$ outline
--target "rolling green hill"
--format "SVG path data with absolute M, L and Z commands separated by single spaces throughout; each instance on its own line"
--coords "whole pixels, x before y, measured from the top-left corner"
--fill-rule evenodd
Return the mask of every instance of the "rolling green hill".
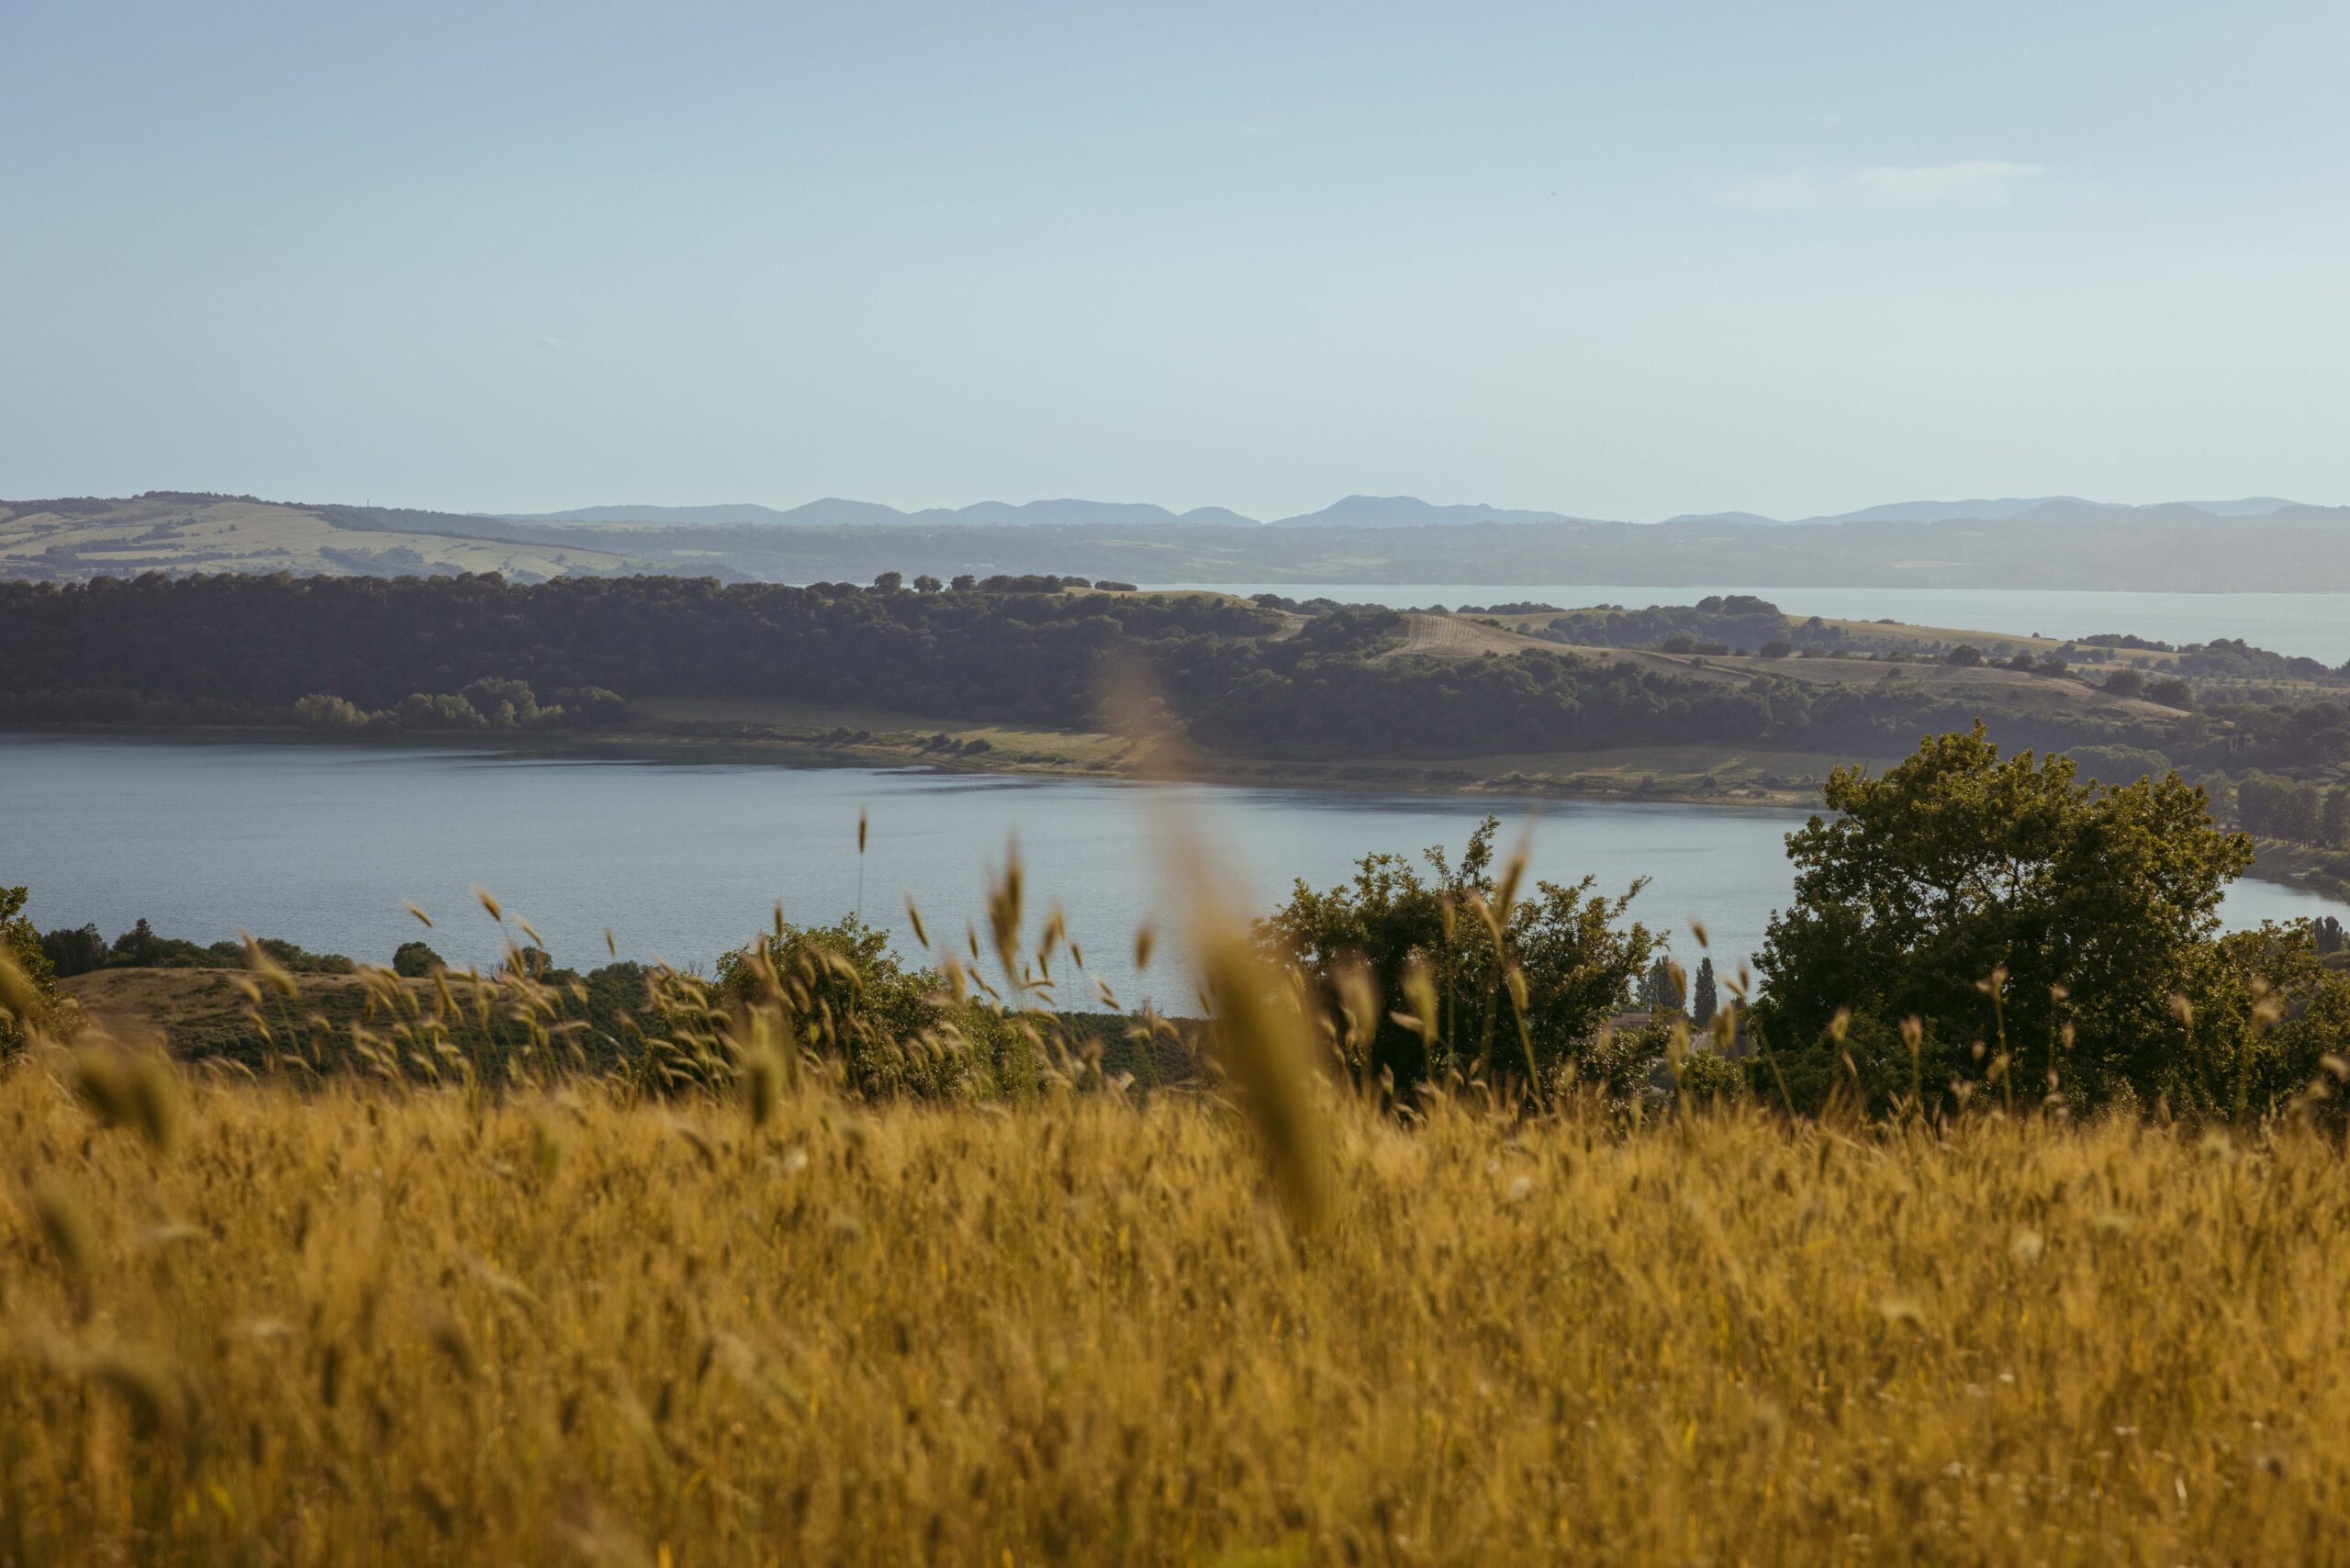
M 146 572 L 285 572 L 297 575 L 391 577 L 498 572 L 519 583 L 568 576 L 680 571 L 681 565 L 533 537 L 534 531 L 485 519 L 338 506 L 282 504 L 245 498 L 176 492 L 152 492 L 127 499 L 84 498 L 0 503 L 0 577 L 69 582 Z

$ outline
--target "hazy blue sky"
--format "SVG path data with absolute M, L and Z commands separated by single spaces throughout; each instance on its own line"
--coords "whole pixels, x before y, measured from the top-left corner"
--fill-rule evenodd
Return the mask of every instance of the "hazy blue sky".
M 1172 6 L 126 4 L 0 3 L 0 496 L 191 487 L 476 510 L 856 496 L 908 506 L 1074 495 L 1282 514 L 1358 489 L 1640 518 L 1733 507 L 1796 515 L 1904 498 L 2066 491 L 2126 500 L 2266 493 L 2350 502 L 2350 121 L 2341 91 L 2350 7 L 2327 4 Z

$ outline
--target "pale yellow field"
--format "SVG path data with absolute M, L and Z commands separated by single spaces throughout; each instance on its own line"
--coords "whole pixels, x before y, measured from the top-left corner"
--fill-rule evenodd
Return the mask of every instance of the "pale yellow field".
M 2334 1144 L 2291 1129 L 2244 1149 L 2135 1126 L 1969 1126 L 1868 1134 L 1702 1111 L 1626 1129 L 1582 1114 L 1522 1123 L 1446 1110 L 1416 1130 L 1327 1102 L 1332 1211 L 1303 1230 L 1266 1196 L 1246 1130 L 1216 1103 L 1064 1095 L 1010 1108 L 863 1108 L 807 1090 L 758 1127 L 733 1103 L 633 1103 L 595 1087 L 489 1103 L 452 1092 L 183 1087 L 173 1147 L 97 1127 L 37 1062 L 0 1081 L 11 1159 L 0 1198 L 0 1558 L 10 1562 L 2328 1562 L 2344 1559 L 2350 1483 L 2350 1196 Z

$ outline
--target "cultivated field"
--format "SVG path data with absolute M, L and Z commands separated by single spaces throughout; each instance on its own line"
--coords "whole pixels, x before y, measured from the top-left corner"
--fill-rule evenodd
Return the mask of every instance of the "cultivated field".
M 62 1085 L 62 1058 L 38 1056 L 0 1080 L 10 1152 L 0 1214 L 0 1560 L 28 1562 L 2324 1562 L 2350 1556 L 2349 1192 L 2335 1143 L 2291 1126 L 2244 1146 L 2151 1127 L 1998 1122 L 1863 1132 L 1702 1108 L 1628 1126 L 1583 1112 L 1525 1121 L 1440 1106 L 1418 1127 L 1324 1100 L 1328 1207 L 1314 1225 L 1269 1198 L 1247 1127 L 1216 1099 L 1062 1093 L 1015 1107 L 858 1107 L 813 1087 L 785 1095 L 760 1124 L 731 1099 L 648 1103 L 593 1084 L 493 1101 L 459 1091 L 172 1085 L 109 1132 Z

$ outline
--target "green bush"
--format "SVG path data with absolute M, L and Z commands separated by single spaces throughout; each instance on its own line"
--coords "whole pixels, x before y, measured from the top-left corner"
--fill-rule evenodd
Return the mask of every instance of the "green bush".
M 28 887 L 0 887 L 0 1055 L 10 1054 L 26 1045 L 30 1027 L 45 1022 L 56 1001 L 55 976 L 37 929 L 21 913 L 29 897 Z
M 1641 924 L 1617 925 L 1641 883 L 1613 899 L 1593 893 L 1594 879 L 1518 888 L 1515 868 L 1496 872 L 1494 848 L 1499 820 L 1489 816 L 1473 833 L 1457 865 L 1438 846 L 1423 852 L 1429 878 L 1400 855 L 1374 854 L 1361 859 L 1353 882 L 1318 892 L 1299 881 L 1286 904 L 1257 926 L 1258 940 L 1273 955 L 1300 964 L 1334 1011 L 1346 1006 L 1359 973 L 1379 999 L 1349 1063 L 1365 1086 L 1389 1081 L 1406 1094 L 1419 1081 L 1449 1075 L 1524 1082 L 1529 1067 L 1546 1083 L 1595 1039 L 1607 1015 L 1624 1004 L 1651 959 L 1654 939 Z M 1434 1010 L 1427 1036 L 1396 1018 Z M 1512 969 L 1525 988 L 1523 1010 L 1513 994 Z M 1485 911 L 1500 924 L 1499 946 Z
M 1738 1101 L 1747 1097 L 1748 1077 L 1743 1064 L 1711 1050 L 1694 1051 L 1683 1062 L 1677 1088 L 1678 1097 L 1687 1103 Z
M 932 969 L 906 968 L 890 947 L 887 935 L 851 915 L 830 926 L 800 927 L 778 921 L 775 932 L 719 960 L 716 992 L 724 1004 L 737 1008 L 767 1003 L 778 1007 L 791 1045 L 837 1067 L 845 1086 L 860 1095 L 937 1097 L 1031 1093 L 1041 1085 L 1045 1053 L 1037 1029 L 1029 1022 L 956 993 L 957 987 Z

